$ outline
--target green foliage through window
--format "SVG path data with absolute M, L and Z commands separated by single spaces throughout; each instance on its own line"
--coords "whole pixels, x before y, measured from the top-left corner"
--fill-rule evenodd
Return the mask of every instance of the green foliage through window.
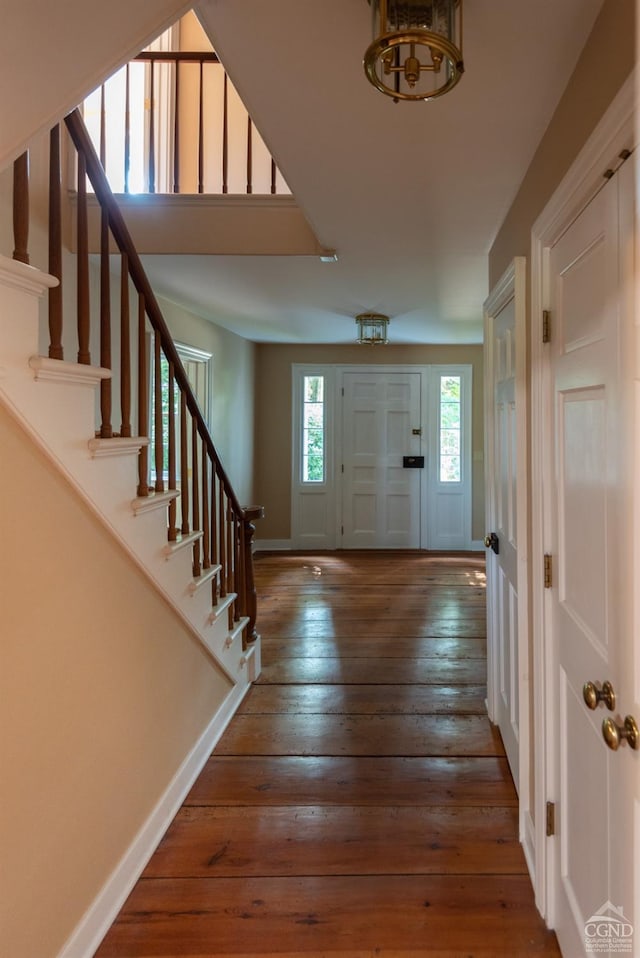
M 439 434 L 440 481 L 448 483 L 461 483 L 461 376 L 443 375 L 440 379 L 440 411 Z
M 305 376 L 303 391 L 302 477 L 303 482 L 324 482 L 325 462 L 324 407 L 324 376 Z

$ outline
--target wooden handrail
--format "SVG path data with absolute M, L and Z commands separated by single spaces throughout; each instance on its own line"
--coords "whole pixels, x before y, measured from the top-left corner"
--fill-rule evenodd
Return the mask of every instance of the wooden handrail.
M 175 379 L 186 401 L 186 405 L 197 427 L 197 431 L 215 467 L 216 474 L 233 511 L 241 521 L 247 522 L 251 520 L 245 508 L 241 506 L 216 450 L 183 366 L 182 362 L 132 240 L 124 219 L 112 192 L 97 154 L 78 110 L 74 110 L 64 120 L 73 143 L 80 156 L 84 158 L 84 164 L 96 197 L 102 208 L 107 210 L 111 232 L 120 252 L 126 254 L 130 277 L 137 291 L 144 300 L 147 315 L 167 359 L 173 366 Z
M 263 515 L 262 507 L 241 506 L 216 450 L 181 359 L 104 172 L 103 165 L 77 109 L 64 120 L 77 154 L 77 361 L 90 365 L 91 305 L 89 250 L 89 230 L 86 181 L 88 177 L 100 208 L 99 332 L 101 366 L 112 368 L 112 335 L 120 344 L 120 438 L 131 437 L 131 393 L 132 386 L 131 335 L 137 340 L 138 408 L 138 435 L 142 438 L 138 467 L 137 497 L 150 496 L 148 469 L 149 402 L 149 361 L 152 357 L 154 408 L 152 412 L 156 494 L 165 493 L 165 466 L 168 480 L 168 540 L 175 541 L 178 537 L 176 501 L 178 452 L 180 457 L 181 536 L 193 534 L 193 578 L 212 568 L 212 603 L 230 596 L 228 604 L 229 627 L 242 621 L 243 648 L 256 639 L 256 607 L 251 548 L 253 521 Z M 62 280 L 60 221 L 60 134 L 56 128 L 50 137 L 50 230 L 49 263 Z M 14 214 L 15 256 L 28 264 L 28 160 L 26 155 L 16 162 L 14 177 Z M 112 238 L 120 254 L 120 324 L 112 323 L 111 272 L 109 266 Z M 51 303 L 49 357 L 62 360 L 62 317 L 59 297 Z M 110 379 L 100 398 L 101 424 L 97 434 L 103 440 L 114 438 Z M 137 329 L 131 329 L 130 284 L 138 293 Z M 147 342 L 147 320 L 153 332 L 153 349 L 150 357 Z M 162 363 L 168 362 L 168 380 L 165 385 Z M 104 159 L 105 139 L 103 130 L 100 149 Z M 179 422 L 179 443 L 176 418 Z
M 175 418 L 179 419 L 180 451 L 181 535 L 205 530 L 192 541 L 194 578 L 215 564 L 219 578 L 211 583 L 213 602 L 233 592 L 234 598 L 228 609 L 230 627 L 244 617 L 243 646 L 256 639 L 256 600 L 251 553 L 254 520 L 263 514 L 262 508 L 241 506 L 218 455 L 180 357 L 105 174 L 104 168 L 77 109 L 64 120 L 78 155 L 78 280 L 80 361 L 89 362 L 89 318 L 87 220 L 85 177 L 90 181 L 101 210 L 101 359 L 108 367 L 111 361 L 111 337 L 108 260 L 111 234 L 121 258 L 120 320 L 122 437 L 130 433 L 129 282 L 138 292 L 138 400 L 139 434 L 146 437 L 148 424 L 146 406 L 148 399 L 145 328 L 147 318 L 154 333 L 153 363 L 154 407 L 152 415 L 155 437 L 155 493 L 165 492 L 165 466 L 169 491 L 176 490 L 178 443 Z M 111 395 L 105 391 L 103 399 L 101 438 L 111 437 Z M 138 496 L 149 495 L 146 445 L 140 455 Z M 175 499 L 168 506 L 168 539 L 173 542 L 178 535 Z M 163 411 L 162 354 L 168 363 L 168 409 Z M 167 426 L 167 462 L 164 453 L 164 422 Z M 176 401 L 175 387 L 179 392 L 179 412 Z
M 133 60 L 143 62 L 182 62 L 221 63 L 216 53 L 212 51 L 146 51 L 137 55 Z

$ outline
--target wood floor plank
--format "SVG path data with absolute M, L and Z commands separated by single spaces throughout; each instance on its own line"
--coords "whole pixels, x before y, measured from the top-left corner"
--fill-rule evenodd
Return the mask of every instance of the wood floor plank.
M 464 600 L 456 597 L 427 600 L 418 597 L 412 604 L 395 602 L 393 598 L 383 603 L 348 595 L 341 601 L 334 599 L 332 603 L 332 619 L 339 626 L 344 623 L 351 626 L 362 618 L 394 621 L 398 618 L 423 620 L 428 617 L 458 620 L 466 616 L 481 618 L 485 616 L 485 596 Z M 263 597 L 260 603 L 260 613 L 262 617 L 275 616 L 312 622 L 326 620 L 327 607 L 312 596 L 307 603 L 297 603 L 289 605 L 278 598 Z
M 336 685 L 292 684 L 288 685 L 254 685 L 240 707 L 240 714 L 273 714 L 279 712 L 289 714 L 405 714 L 469 714 L 486 715 L 486 685 L 457 685 L 453 686 L 433 685 L 412 686 L 370 685 Z
M 258 684 L 310 683 L 315 684 L 395 684 L 399 685 L 482 684 L 486 681 L 486 664 L 484 660 L 472 659 L 455 659 L 447 660 L 416 658 L 406 659 L 387 658 L 292 658 L 282 659 L 264 667 Z
M 456 659 L 486 659 L 486 641 L 484 637 L 423 637 L 417 638 L 377 636 L 351 635 L 320 638 L 315 635 L 305 635 L 296 640 L 263 636 L 262 649 L 262 664 L 271 664 L 286 657 L 292 658 L 345 657 L 357 657 L 365 651 L 367 656 L 387 658 L 440 658 L 449 660 Z
M 554 938 L 532 907 L 533 894 L 527 876 L 447 876 L 382 876 L 311 878 L 259 878 L 140 880 L 95 958 L 176 958 L 196 956 L 247 958 L 263 954 L 290 958 L 376 956 L 387 958 L 422 956 L 493 958 L 499 956 L 560 955 Z
M 396 757 L 252 756 L 233 757 L 220 755 L 217 750 L 207 763 L 186 799 L 186 805 L 290 805 L 312 804 L 398 805 L 416 805 L 516 806 L 517 797 L 506 759 L 502 757 Z
M 440 756 L 453 754 L 462 755 L 503 755 L 503 746 L 499 735 L 486 716 L 433 715 L 298 715 L 292 714 L 254 715 L 240 714 L 222 736 L 216 754 L 251 755 L 407 755 Z
M 317 638 L 349 636 L 369 637 L 382 636 L 389 638 L 454 637 L 486 637 L 486 616 L 477 614 L 452 616 L 448 617 L 430 614 L 412 619 L 391 619 L 369 618 L 362 616 L 356 620 L 347 621 L 333 620 L 330 615 L 322 619 L 308 620 L 294 613 L 265 616 L 261 610 L 258 614 L 259 631 L 267 639 L 289 637 L 293 640 L 312 635 Z
M 391 616 L 399 612 L 410 615 L 423 614 L 426 609 L 452 609 L 453 605 L 462 610 L 472 608 L 481 613 L 485 607 L 485 590 L 452 587 L 433 590 L 416 591 L 409 595 L 398 596 L 393 593 L 379 596 L 372 595 L 369 589 L 363 588 L 361 592 L 351 589 L 345 589 L 343 593 L 334 589 L 331 599 L 332 610 L 336 614 L 351 618 L 357 617 L 358 609 L 364 607 L 371 615 L 384 614 Z M 318 593 L 310 593 L 293 597 L 281 592 L 269 592 L 259 595 L 261 609 L 265 615 L 274 610 L 281 611 L 295 610 L 304 613 L 318 611 Z
M 385 875 L 466 874 L 526 874 L 526 864 L 517 836 L 517 808 L 422 807 L 310 806 L 261 808 L 219 807 L 186 807 L 181 810 L 143 874 L 143 878 L 212 878 L 242 876 Z
M 486 638 L 484 555 L 362 552 L 259 555 L 255 564 L 264 670 L 231 722 L 97 954 L 97 958 L 469 958 L 518 958 L 535 954 L 559 956 L 556 941 L 539 917 L 518 836 L 518 801 L 499 733 L 488 721 L 485 708 Z

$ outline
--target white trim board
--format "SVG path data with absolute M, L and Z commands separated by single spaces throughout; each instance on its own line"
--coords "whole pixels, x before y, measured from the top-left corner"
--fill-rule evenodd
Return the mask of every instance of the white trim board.
M 291 551 L 293 547 L 291 539 L 254 539 L 253 546 L 253 552 L 256 553 L 264 551 Z

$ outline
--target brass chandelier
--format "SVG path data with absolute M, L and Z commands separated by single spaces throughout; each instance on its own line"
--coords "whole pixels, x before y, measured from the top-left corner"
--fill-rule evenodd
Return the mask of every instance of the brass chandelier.
M 385 315 L 377 313 L 363 313 L 356 316 L 355 319 L 358 329 L 357 343 L 361 344 L 380 345 L 388 344 L 388 337 L 387 332 L 389 321 L 389 317 Z
M 429 100 L 442 95 L 454 87 L 464 72 L 462 53 L 462 0 L 368 0 L 371 7 L 373 20 L 373 41 L 365 52 L 364 61 L 365 72 L 370 82 L 379 90 L 395 100 Z

